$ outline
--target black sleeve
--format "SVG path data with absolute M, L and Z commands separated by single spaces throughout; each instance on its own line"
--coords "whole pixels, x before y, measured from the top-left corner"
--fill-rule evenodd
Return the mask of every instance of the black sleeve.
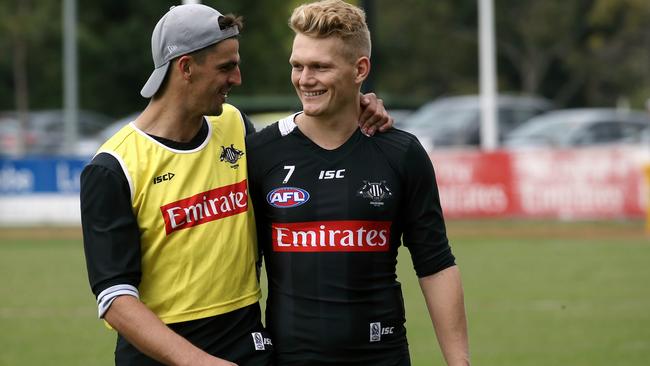
M 241 114 L 243 118 L 244 121 L 246 134 L 247 136 L 256 132 L 255 129 L 254 125 L 247 115 L 242 112 Z
M 119 164 L 115 158 L 108 154 L 103 153 L 97 155 L 83 171 L 81 175 L 80 197 L 83 238 L 87 269 L 91 289 L 96 296 L 104 290 L 112 286 L 120 284 L 128 284 L 137 288 L 140 282 L 141 272 L 140 236 L 136 218 L 132 210 L 129 185 Z
M 255 174 L 259 171 L 256 166 L 256 158 L 258 155 L 255 150 L 255 144 L 250 142 L 254 138 L 252 134 L 247 136 L 246 140 L 248 157 L 247 159 L 248 179 L 248 183 L 249 193 L 255 214 L 255 219 L 257 240 L 258 260 L 256 263 L 259 277 L 263 260 L 263 249 L 261 243 L 264 234 L 262 221 L 263 222 L 261 211 L 263 209 L 262 204 L 259 200 L 259 195 L 257 182 L 260 182 L 260 178 Z
M 402 207 L 402 211 L 405 215 L 405 227 L 403 237 L 404 244 L 409 250 L 418 277 L 424 277 L 438 272 L 455 264 L 455 260 L 449 245 L 433 167 L 430 158 L 416 139 L 411 143 L 405 156 L 404 164 L 406 181 L 405 198 L 405 207 Z

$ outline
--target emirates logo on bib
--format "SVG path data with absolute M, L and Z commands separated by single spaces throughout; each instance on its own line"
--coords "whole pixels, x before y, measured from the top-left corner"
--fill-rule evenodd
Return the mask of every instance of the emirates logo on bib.
M 168 235 L 175 231 L 184 229 L 238 214 L 247 211 L 248 207 L 247 183 L 245 179 L 242 182 L 206 191 L 181 200 L 164 205 L 160 208 L 165 222 L 166 234 Z
M 273 250 L 277 252 L 383 252 L 389 250 L 390 230 L 391 221 L 370 221 L 349 220 L 345 221 L 326 221 L 291 223 L 272 223 L 272 236 Z

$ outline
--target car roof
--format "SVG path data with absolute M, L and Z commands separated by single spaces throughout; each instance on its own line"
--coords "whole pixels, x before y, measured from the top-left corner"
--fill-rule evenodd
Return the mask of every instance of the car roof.
M 537 106 L 544 109 L 548 109 L 552 107 L 552 103 L 550 101 L 540 97 L 524 95 L 499 94 L 497 97 L 497 101 L 500 106 L 525 105 Z M 433 107 L 433 105 L 440 106 L 450 106 L 448 107 L 473 105 L 478 108 L 480 101 L 480 95 L 460 95 L 456 96 L 443 96 L 425 104 Z
M 650 114 L 634 110 L 624 110 L 613 108 L 574 108 L 572 109 L 563 109 L 550 111 L 538 116 L 531 118 L 528 123 L 562 123 L 565 121 L 570 121 L 573 123 L 586 123 L 605 120 L 623 120 L 641 123 L 650 123 Z

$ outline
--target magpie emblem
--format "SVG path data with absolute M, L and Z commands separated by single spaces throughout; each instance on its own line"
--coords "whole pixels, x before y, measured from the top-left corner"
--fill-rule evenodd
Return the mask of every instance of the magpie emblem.
M 384 200 L 391 197 L 392 193 L 388 186 L 386 185 L 386 181 L 375 182 L 371 182 L 364 180 L 361 188 L 357 190 L 357 196 L 359 196 L 370 200 L 370 204 L 374 206 L 381 206 L 384 204 Z
M 235 148 L 233 143 L 229 147 L 221 146 L 222 150 L 220 157 L 220 161 L 230 163 L 232 168 L 237 168 L 238 166 L 237 162 L 244 154 L 244 152 Z

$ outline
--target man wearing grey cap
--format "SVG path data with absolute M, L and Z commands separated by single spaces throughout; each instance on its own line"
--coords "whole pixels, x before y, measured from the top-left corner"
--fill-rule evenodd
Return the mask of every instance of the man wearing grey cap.
M 118 332 L 115 365 L 270 365 L 273 345 L 261 323 L 254 217 L 248 194 L 247 158 L 244 136 L 254 130 L 247 117 L 225 101 L 232 87 L 241 84 L 238 34 L 242 27 L 241 18 L 221 13 L 203 4 L 175 6 L 157 22 L 152 37 L 152 51 L 155 69 L 140 93 L 151 101 L 138 118 L 121 129 L 102 146 L 81 175 L 81 207 L 85 254 L 90 285 L 97 298 L 99 317 Z M 380 102 L 372 94 L 360 119 L 371 124 L 370 131 L 391 122 Z

